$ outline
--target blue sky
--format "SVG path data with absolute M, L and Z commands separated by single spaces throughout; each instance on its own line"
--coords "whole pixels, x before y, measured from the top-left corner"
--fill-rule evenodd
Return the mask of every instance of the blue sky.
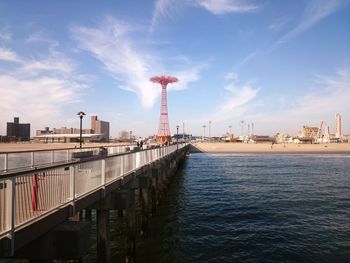
M 323 119 L 330 127 L 332 133 L 335 129 L 335 113 L 342 114 L 344 132 L 350 135 L 350 1 L 340 0 L 259 1 L 227 0 L 157 0 L 146 1 L 0 1 L 0 134 L 6 134 L 6 121 L 12 121 L 14 116 L 19 116 L 21 122 L 31 122 L 33 131 L 46 127 L 78 127 L 79 123 L 76 113 L 82 111 L 111 123 L 111 136 L 116 137 L 121 130 L 132 130 L 134 134 L 141 136 L 156 134 L 158 127 L 160 104 L 160 87 L 150 82 L 149 78 L 156 75 L 172 75 L 178 77 L 179 83 L 168 85 L 168 108 L 171 133 L 175 133 L 175 126 L 185 124 L 185 132 L 200 135 L 204 132 L 202 126 L 211 121 L 211 135 L 219 136 L 228 131 L 231 124 L 233 134 L 240 135 L 241 127 L 240 121 L 244 120 L 246 130 L 247 124 L 254 123 L 256 134 L 272 134 L 279 132 L 294 134 L 304 125 L 318 126 Z M 89 118 L 85 118 L 84 127 L 90 126 Z

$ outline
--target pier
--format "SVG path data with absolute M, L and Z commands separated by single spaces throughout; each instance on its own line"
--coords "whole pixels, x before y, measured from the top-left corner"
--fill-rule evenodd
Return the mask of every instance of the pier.
M 75 159 L 68 158 L 60 163 L 55 163 L 53 158 L 50 154 L 50 165 L 23 167 L 19 170 L 4 168 L 0 176 L 0 258 L 17 258 L 40 261 L 57 260 L 82 260 L 88 249 L 89 232 L 91 225 L 91 211 L 96 209 L 97 239 L 97 254 L 98 262 L 111 262 L 109 216 L 110 210 L 117 210 L 119 216 L 125 216 L 127 228 L 125 253 L 127 262 L 133 262 L 136 248 L 135 241 L 138 232 L 142 237 L 147 237 L 148 224 L 150 217 L 156 213 L 156 209 L 168 184 L 185 158 L 189 147 L 187 144 L 175 145 L 144 150 L 134 150 L 123 152 L 93 155 L 83 155 L 75 154 Z M 135 215 L 135 195 L 137 191 L 141 208 L 141 215 L 137 219 Z M 139 220 L 141 229 L 136 229 L 136 220 Z M 31 157 L 31 164 L 35 163 Z

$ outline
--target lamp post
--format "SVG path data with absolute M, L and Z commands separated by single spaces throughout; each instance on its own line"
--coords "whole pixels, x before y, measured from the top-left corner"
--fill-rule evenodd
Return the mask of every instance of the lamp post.
M 82 149 L 82 120 L 84 115 L 86 115 L 85 113 L 81 111 L 82 112 L 78 112 L 77 115 L 79 116 L 80 120 L 80 149 Z
M 176 126 L 177 132 L 176 141 L 177 147 L 177 151 L 178 149 L 178 135 L 179 125 Z
M 202 126 L 204 131 L 203 136 L 203 141 L 205 141 L 205 131 L 206 125 L 204 125 Z
M 130 130 L 129 134 L 130 132 L 130 144 L 132 144 L 132 131 Z
M 185 124 L 183 121 L 183 142 L 185 142 Z
M 209 119 L 209 139 L 211 142 L 211 122 Z
M 244 134 L 243 130 L 244 124 L 244 120 L 241 120 L 240 123 L 241 123 L 242 131 L 242 141 L 243 143 L 243 138 Z

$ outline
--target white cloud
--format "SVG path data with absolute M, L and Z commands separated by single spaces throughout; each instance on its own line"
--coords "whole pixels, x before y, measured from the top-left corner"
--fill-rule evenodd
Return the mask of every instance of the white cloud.
M 13 51 L 9 49 L 3 48 L 0 47 L 0 60 L 12 62 L 21 62 L 21 60 L 17 54 Z
M 69 59 L 64 57 L 63 55 L 58 55 L 60 56 L 52 56 L 45 60 L 34 60 L 28 61 L 25 63 L 23 65 L 20 69 L 21 71 L 30 75 L 36 75 L 43 71 L 50 72 L 56 72 L 67 74 L 74 72 L 76 68 L 76 63 Z
M 106 70 L 111 73 L 113 77 L 119 80 L 125 79 L 125 81 L 121 88 L 137 93 L 141 99 L 143 105 L 147 107 L 152 106 L 157 96 L 157 91 L 158 89 L 149 82 L 149 67 L 153 64 L 148 61 L 146 56 L 136 51 L 137 49 L 132 46 L 131 42 L 127 39 L 124 25 L 111 18 L 108 18 L 108 22 L 99 28 L 91 28 L 75 26 L 72 30 L 74 37 L 78 42 L 81 48 L 88 51 L 105 66 Z
M 293 135 L 303 125 L 318 126 L 322 120 L 326 121 L 330 126 L 331 132 L 335 132 L 335 114 L 339 113 L 345 117 L 350 110 L 350 105 L 349 101 L 350 93 L 350 68 L 344 68 L 339 70 L 333 75 L 317 75 L 310 86 L 312 88 L 305 88 L 304 93 L 297 97 L 290 97 L 282 103 L 284 104 L 280 106 L 277 98 L 264 102 L 271 107 L 264 107 L 264 111 L 257 111 L 248 116 L 257 122 L 258 121 L 265 131 L 271 134 L 281 131 L 289 132 Z M 350 123 L 343 122 L 345 133 L 349 133 Z
M 313 118 L 321 118 L 328 114 L 332 114 L 333 115 L 337 112 L 350 112 L 350 105 L 349 101 L 350 95 L 350 69 L 345 68 L 337 71 L 336 75 L 330 76 L 317 75 L 314 81 L 314 89 L 308 93 L 298 100 L 295 108 L 293 113 L 300 115 L 304 114 L 313 116 Z
M 350 134 L 350 125 L 348 121 L 347 115 L 350 111 L 350 105 L 349 101 L 350 93 L 350 68 L 342 68 L 332 75 L 316 75 L 308 88 L 306 87 L 301 95 L 287 98 L 281 96 L 280 99 L 274 96 L 267 99 L 257 99 L 259 89 L 248 83 L 243 84 L 239 84 L 236 73 L 231 73 L 227 76 L 234 80 L 225 87 L 226 94 L 221 106 L 219 106 L 217 111 L 211 114 L 206 114 L 206 118 L 198 118 L 198 120 L 191 120 L 192 123 L 202 123 L 210 119 L 215 122 L 217 127 L 223 129 L 234 119 L 237 132 L 239 118 L 256 123 L 256 132 L 259 134 L 274 134 L 277 132 L 284 132 L 295 135 L 302 125 L 319 126 L 321 121 L 325 121 L 330 127 L 330 133 L 335 133 L 335 113 L 341 113 L 343 121 L 343 129 L 345 134 Z
M 169 86 L 168 90 L 170 91 L 177 90 L 183 90 L 189 87 L 189 83 L 199 80 L 200 76 L 200 71 L 208 65 L 204 64 L 203 65 L 195 67 L 193 67 L 187 70 L 179 71 L 175 72 L 174 76 L 176 76 L 179 80 L 179 82 L 175 83 L 174 84 L 174 85 Z
M 12 39 L 12 33 L 8 31 L 4 30 L 3 30 L 1 31 L 0 32 L 0 40 L 7 41 L 11 41 Z
M 14 116 L 19 116 L 22 121 L 32 123 L 32 132 L 36 129 L 51 125 L 64 124 L 69 117 L 65 116 L 65 109 L 67 105 L 79 102 L 82 95 L 87 87 L 87 76 L 79 74 L 76 70 L 76 63 L 61 53 L 53 49 L 51 45 L 45 51 L 44 47 L 39 58 L 32 55 L 30 58 L 23 56 L 19 57 L 16 52 L 6 48 L 0 48 L 0 60 L 16 62 L 12 71 L 4 70 L 0 74 L 0 90 L 1 98 L 0 109 L 2 120 L 11 121 Z M 5 122 L 0 124 L 0 133 L 5 134 Z M 6 64 L 0 64 L 0 68 L 4 67 L 6 70 Z
M 227 129 L 228 125 L 232 125 L 235 121 L 238 124 L 232 128 L 234 133 L 235 128 L 239 127 L 239 120 L 248 116 L 253 111 L 254 111 L 257 105 L 256 99 L 259 91 L 250 81 L 243 83 L 239 82 L 237 72 L 231 72 L 226 74 L 225 78 L 229 83 L 224 87 L 224 91 L 216 109 L 210 110 L 210 109 L 197 118 L 185 120 L 185 122 L 190 130 L 196 130 L 197 134 L 201 134 L 204 132 L 201 128 L 204 123 L 208 127 L 208 121 L 210 120 L 212 124 L 212 135 L 219 136 L 223 134 Z
M 150 29 L 151 33 L 153 31 L 156 25 L 160 21 L 161 17 L 171 17 L 174 11 L 174 7 L 176 10 L 177 3 L 179 3 L 179 1 L 173 0 L 156 0 L 155 3 L 155 7 L 153 11 Z
M 247 4 L 246 1 L 238 0 L 176 0 L 155 0 L 155 7 L 153 11 L 150 28 L 151 33 L 157 24 L 159 24 L 162 17 L 172 17 L 179 12 L 178 10 L 187 4 L 198 7 L 203 8 L 208 11 L 215 15 L 221 15 L 231 13 L 248 13 L 257 11 L 260 7 L 254 4 Z
M 247 63 L 257 56 L 260 53 L 258 52 L 260 51 L 256 50 L 250 53 L 240 61 L 239 66 L 241 66 Z
M 54 119 L 56 123 L 62 118 L 64 118 L 62 111 L 65 106 L 72 103 L 77 103 L 79 100 L 79 95 L 86 85 L 76 82 L 69 79 L 57 78 L 43 76 L 29 79 L 21 79 L 21 76 L 0 75 L 0 93 L 2 94 L 0 108 L 2 118 L 9 121 L 12 120 L 13 116 L 19 116 L 26 121 L 31 122 L 33 129 L 48 126 Z
M 251 4 L 247 4 L 242 1 L 232 0 L 196 0 L 197 4 L 202 7 L 214 14 L 216 15 L 220 15 L 230 13 L 242 13 L 253 12 L 258 10 L 259 6 Z
M 222 113 L 227 112 L 225 113 L 232 112 L 252 101 L 256 96 L 258 92 L 258 89 L 253 88 L 249 83 L 241 85 L 234 81 L 229 84 L 225 86 L 225 89 L 228 93 L 219 111 Z
M 289 17 L 285 16 L 283 17 L 278 18 L 266 28 L 270 31 L 276 32 L 282 29 L 290 19 Z
M 229 72 L 231 73 L 227 73 L 225 77 L 226 80 L 235 81 L 238 79 L 238 74 L 235 72 Z
M 321 0 L 313 0 L 308 2 L 308 5 L 305 10 L 304 16 L 297 26 L 288 32 L 284 35 L 276 42 L 275 47 L 286 42 L 297 36 L 310 28 L 316 24 L 323 19 L 337 11 L 338 11 L 343 4 L 343 1 L 339 0 L 329 0 L 325 1 Z
M 80 48 L 89 52 L 104 65 L 106 71 L 110 73 L 112 77 L 120 81 L 122 84 L 120 88 L 130 91 L 135 92 L 141 100 L 143 106 L 150 107 L 154 104 L 155 100 L 160 93 L 160 88 L 149 81 L 150 77 L 157 75 L 161 72 L 164 72 L 164 66 L 160 64 L 161 58 L 151 52 L 143 51 L 144 47 L 136 45 L 137 41 L 133 41 L 129 36 L 132 29 L 129 25 L 120 22 L 109 16 L 98 28 L 90 28 L 79 26 L 75 26 L 71 28 L 74 37 L 77 41 Z M 183 89 L 188 82 L 197 80 L 199 75 L 199 69 L 190 70 L 179 70 L 179 73 L 183 72 L 179 82 L 185 83 L 177 86 Z
M 234 72 L 229 72 L 224 78 L 230 82 L 224 87 L 224 93 L 223 98 L 220 102 L 218 107 L 215 111 L 211 113 L 207 113 L 205 119 L 198 119 L 199 122 L 203 122 L 205 120 L 210 119 L 214 121 L 220 122 L 235 117 L 239 117 L 248 111 L 247 107 L 256 97 L 259 91 L 259 88 L 254 88 L 251 82 L 241 83 L 238 80 L 238 74 Z

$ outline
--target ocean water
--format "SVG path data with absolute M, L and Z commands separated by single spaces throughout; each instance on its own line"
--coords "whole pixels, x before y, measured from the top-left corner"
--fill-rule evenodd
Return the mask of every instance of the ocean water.
M 180 172 L 174 177 L 154 217 L 150 218 L 148 239 L 137 237 L 136 262 L 284 262 L 350 262 L 350 155 L 296 155 L 228 154 L 198 154 L 189 155 Z M 111 236 L 112 262 L 125 262 L 125 240 L 126 230 L 125 218 L 118 218 L 117 213 L 111 210 Z M 90 253 L 83 262 L 96 262 L 96 217 L 93 213 Z M 19 262 L 17 261 L 0 259 L 0 262 Z
M 284 155 L 220 154 L 191 154 L 187 160 L 181 172 L 175 177 L 160 206 L 155 217 L 151 218 L 149 238 L 144 240 L 137 239 L 137 262 L 350 262 L 350 156 L 342 155 Z M 121 233 L 112 236 L 113 248 L 113 255 L 115 262 L 123 261 Z M 122 220 L 112 216 L 112 225 L 118 230 Z

